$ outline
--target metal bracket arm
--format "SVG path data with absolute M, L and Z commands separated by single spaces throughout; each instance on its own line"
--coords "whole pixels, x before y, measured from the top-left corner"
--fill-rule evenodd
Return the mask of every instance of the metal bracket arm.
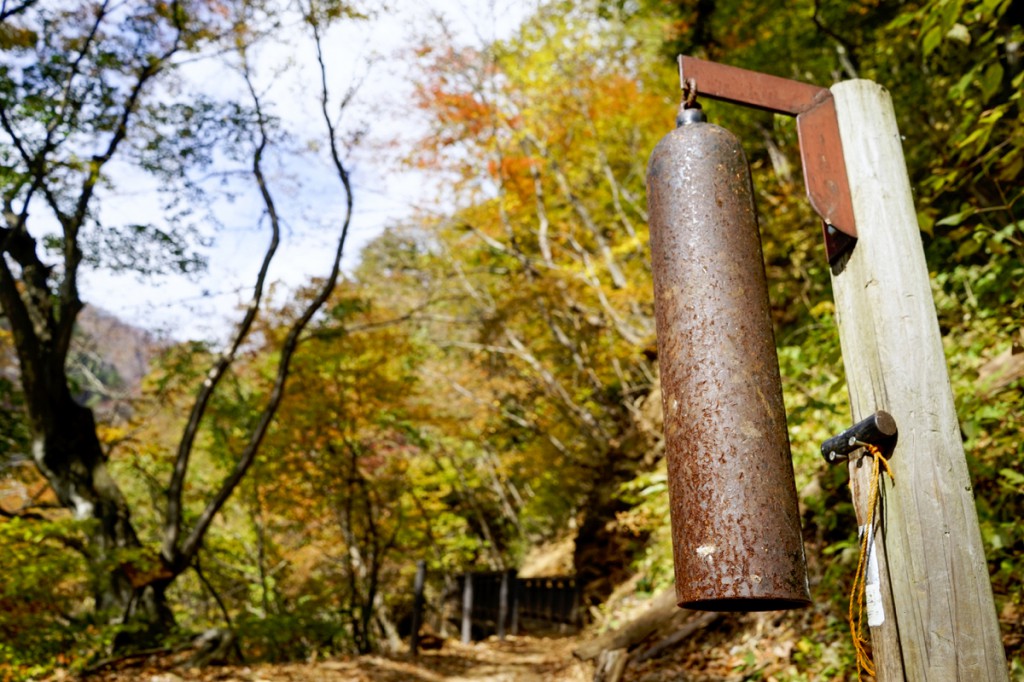
M 783 78 L 680 55 L 679 60 L 680 81 L 685 90 L 687 83 L 695 83 L 698 95 L 796 117 L 802 164 L 807 194 L 812 206 L 824 222 L 823 230 L 829 263 L 833 264 L 855 244 L 857 233 L 834 101 L 829 89 Z

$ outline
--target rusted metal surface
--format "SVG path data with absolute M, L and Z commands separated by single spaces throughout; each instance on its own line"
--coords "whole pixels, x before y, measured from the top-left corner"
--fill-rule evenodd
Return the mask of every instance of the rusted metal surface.
M 825 223 L 825 239 L 829 262 L 834 264 L 854 243 L 857 233 L 843 151 L 833 97 L 829 89 L 800 82 L 680 55 L 679 62 L 681 84 L 696 83 L 697 95 L 796 117 L 806 190 L 810 203 Z M 830 233 L 827 226 L 832 226 L 840 235 Z
M 697 86 L 697 95 L 714 99 L 756 108 L 774 113 L 795 116 L 816 107 L 829 90 L 814 85 L 686 56 L 679 55 L 679 68 L 681 84 L 693 79 Z
M 888 412 L 879 410 L 838 435 L 825 441 L 820 448 L 825 461 L 831 464 L 847 460 L 854 451 L 862 447 L 866 443 L 890 450 L 894 447 L 897 434 L 897 426 L 895 420 Z M 892 454 L 886 453 L 887 458 Z
M 748 167 L 740 145 L 731 133 L 711 123 L 685 124 L 662 139 L 653 152 L 648 167 L 647 190 L 669 479 L 677 596 L 680 606 L 699 609 L 751 611 L 802 607 L 810 603 L 794 479 L 759 236 Z
M 842 145 L 839 135 L 835 104 L 829 91 L 822 88 L 823 94 L 819 105 L 797 115 L 797 129 L 806 188 L 810 203 L 827 225 L 831 225 L 841 232 L 851 237 L 857 236 Z

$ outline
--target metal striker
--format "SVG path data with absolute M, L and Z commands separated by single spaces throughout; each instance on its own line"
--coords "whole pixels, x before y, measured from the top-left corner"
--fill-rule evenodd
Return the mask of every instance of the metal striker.
M 891 452 L 897 436 L 897 426 L 893 417 L 887 412 L 879 410 L 838 435 L 825 441 L 821 447 L 821 453 L 827 463 L 834 464 L 847 461 L 854 452 L 862 448 L 867 444 L 882 447 Z

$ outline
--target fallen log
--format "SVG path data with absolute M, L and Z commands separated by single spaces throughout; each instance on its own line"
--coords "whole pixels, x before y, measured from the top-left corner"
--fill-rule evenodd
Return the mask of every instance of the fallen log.
M 696 632 L 709 626 L 723 616 L 719 612 L 707 612 L 689 621 L 673 633 L 664 638 L 642 654 L 636 660 L 638 664 L 659 655 L 666 649 L 688 638 Z
M 640 615 L 617 629 L 605 633 L 589 641 L 583 643 L 574 650 L 574 655 L 581 660 L 588 661 L 596 659 L 602 652 L 618 649 L 628 649 L 652 634 L 680 611 L 677 605 L 674 588 L 670 588 L 657 595 L 651 602 L 650 607 Z
M 978 376 L 979 394 L 983 397 L 988 397 L 996 394 L 1024 375 L 1024 332 L 1021 333 L 1022 339 L 1019 345 L 1016 340 L 1012 346 L 984 364 L 979 370 Z
M 624 672 L 629 656 L 626 649 L 613 649 L 603 651 L 598 657 L 598 664 L 594 678 L 594 682 L 619 682 Z

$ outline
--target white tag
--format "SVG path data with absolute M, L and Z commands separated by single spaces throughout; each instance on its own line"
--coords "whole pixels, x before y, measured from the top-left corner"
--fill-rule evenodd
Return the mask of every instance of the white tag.
M 864 584 L 868 627 L 877 627 L 883 624 L 885 620 L 884 608 L 882 598 L 877 557 L 875 550 L 873 533 L 869 533 L 866 550 L 867 554 L 866 561 L 866 571 Z M 862 525 L 859 529 L 859 538 L 863 537 L 866 527 Z

